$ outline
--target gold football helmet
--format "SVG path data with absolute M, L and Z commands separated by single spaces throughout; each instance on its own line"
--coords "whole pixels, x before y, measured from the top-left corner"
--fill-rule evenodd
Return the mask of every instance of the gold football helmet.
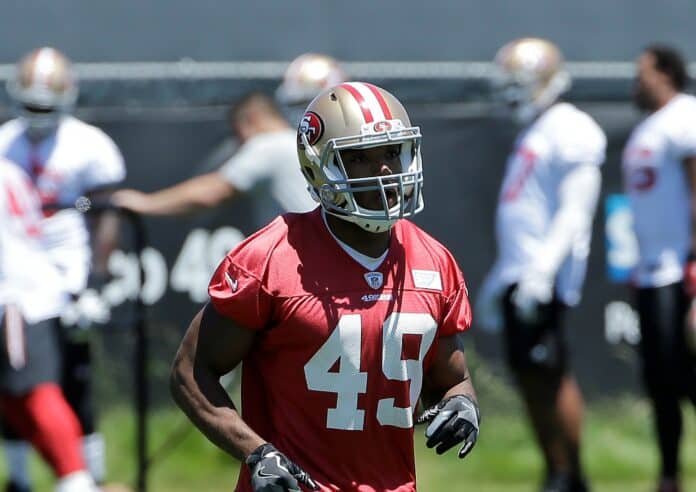
M 78 87 L 76 78 L 72 70 L 70 61 L 59 51 L 50 47 L 44 47 L 31 52 L 21 59 L 17 65 L 14 77 L 10 78 L 7 83 L 8 93 L 14 103 L 15 109 L 19 117 L 26 121 L 27 127 L 31 130 L 45 131 L 55 127 L 61 116 L 72 111 L 78 94 Z
M 326 212 L 353 223 L 370 232 L 382 232 L 389 229 L 399 218 L 413 216 L 423 209 L 422 187 L 423 179 L 420 149 L 421 133 L 419 127 L 412 126 L 408 114 L 398 99 L 385 90 L 368 83 L 358 82 L 346 82 L 322 92 L 308 106 L 298 128 L 298 152 L 301 169 L 309 185 L 310 191 Z M 401 168 L 394 174 L 362 178 L 349 178 L 340 153 L 348 149 L 366 149 L 387 145 L 399 145 Z M 365 208 L 356 201 L 355 193 L 380 192 L 382 208 L 378 210 Z M 395 204 L 389 207 L 388 194 L 397 196 Z
M 283 81 L 276 91 L 276 97 L 279 103 L 283 105 L 307 104 L 322 91 L 333 86 L 346 81 L 346 76 L 336 60 L 328 55 L 313 53 L 306 53 L 298 57 L 291 62 L 284 73 Z
M 570 77 L 563 67 L 564 61 L 560 50 L 551 42 L 538 38 L 522 38 L 507 43 L 497 53 L 494 60 L 495 68 L 492 82 L 495 93 L 513 113 L 515 119 L 522 123 L 527 123 L 556 101 L 560 95 L 570 87 Z

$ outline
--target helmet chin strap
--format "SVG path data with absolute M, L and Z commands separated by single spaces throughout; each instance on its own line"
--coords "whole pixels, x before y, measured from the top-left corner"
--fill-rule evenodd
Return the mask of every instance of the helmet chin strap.
M 350 215 L 344 215 L 335 213 L 328 209 L 324 208 L 326 212 L 338 218 L 356 225 L 365 231 L 376 234 L 385 232 L 391 229 L 396 221 L 396 219 L 391 220 L 367 219 Z

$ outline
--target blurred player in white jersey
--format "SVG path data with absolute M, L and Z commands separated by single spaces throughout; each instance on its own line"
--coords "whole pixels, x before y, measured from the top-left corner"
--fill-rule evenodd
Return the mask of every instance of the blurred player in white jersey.
M 305 212 L 317 206 L 306 192 L 306 183 L 297 168 L 296 143 L 296 129 L 305 107 L 319 92 L 345 80 L 345 76 L 335 60 L 325 55 L 304 53 L 290 64 L 276 93 L 277 104 L 270 98 L 260 93 L 251 93 L 241 99 L 229 111 L 228 122 L 241 147 L 218 170 L 194 177 L 172 186 L 152 193 L 144 193 L 134 190 L 121 190 L 114 195 L 114 203 L 139 213 L 151 215 L 173 215 L 191 212 L 197 209 L 215 207 L 242 194 L 253 194 L 256 227 L 261 227 L 278 215 L 285 212 Z
M 59 387 L 61 354 L 58 319 L 69 300 L 63 277 L 54 264 L 43 244 L 41 204 L 30 178 L 14 164 L 0 158 L 0 408 L 3 418 L 22 436 L 29 440 L 50 466 L 58 479 L 56 486 L 57 492 L 96 492 L 94 481 L 86 470 L 81 451 L 80 426 L 75 414 L 66 401 Z M 28 487 L 28 483 L 16 485 Z
M 479 323 L 491 325 L 503 324 L 508 362 L 515 375 L 545 461 L 547 476 L 542 490 L 550 492 L 579 492 L 588 490 L 581 467 L 579 450 L 583 402 L 578 386 L 568 367 L 567 350 L 562 328 L 564 311 L 579 302 L 589 248 L 592 222 L 601 184 L 600 166 L 605 158 L 606 137 L 592 118 L 569 103 L 559 101 L 559 97 L 570 85 L 569 75 L 564 71 L 562 55 L 556 46 L 543 39 L 525 38 L 510 42 L 501 48 L 495 57 L 496 73 L 493 86 L 521 128 L 508 162 L 499 197 L 496 221 L 498 257 L 481 290 L 477 304 Z
M 198 209 L 214 207 L 245 193 L 253 194 L 254 219 L 259 227 L 286 211 L 307 211 L 317 206 L 307 194 L 304 179 L 297 168 L 295 129 L 290 128 L 274 101 L 266 95 L 255 92 L 244 96 L 230 111 L 229 120 L 241 145 L 232 157 L 218 170 L 191 178 L 167 188 L 150 193 L 127 189 L 116 192 L 112 198 L 116 204 L 142 214 L 153 215 L 174 215 L 188 213 Z
M 623 168 L 624 184 L 634 216 L 634 227 L 639 247 L 639 260 L 633 276 L 642 335 L 641 348 L 644 384 L 653 403 L 656 429 L 661 457 L 660 492 L 679 492 L 679 447 L 682 423 L 680 400 L 688 396 L 696 404 L 696 353 L 689 353 L 685 337 L 685 319 L 689 304 L 696 298 L 696 133 L 696 98 L 683 93 L 688 77 L 685 64 L 679 53 L 669 46 L 654 45 L 646 48 L 637 60 L 637 77 L 634 92 L 635 104 L 648 115 L 633 131 L 623 152 Z
M 84 215 L 73 209 L 57 210 L 58 207 L 73 205 L 78 197 L 87 196 L 94 200 L 107 200 L 111 188 L 124 179 L 125 169 L 122 157 L 114 142 L 100 130 L 70 115 L 78 94 L 78 86 L 69 61 L 63 54 L 52 48 L 41 48 L 26 55 L 18 64 L 15 76 L 8 81 L 7 89 L 17 114 L 16 118 L 0 126 L 0 155 L 17 165 L 29 175 L 40 195 L 45 217 L 42 225 L 49 253 L 64 277 L 71 296 L 77 301 L 90 283 L 97 287 L 106 277 L 108 256 L 117 244 L 118 222 L 114 214 L 102 214 L 87 221 Z M 64 325 L 63 335 L 64 369 L 62 384 L 66 397 L 77 414 L 84 433 L 84 452 L 90 471 L 98 482 L 104 478 L 104 442 L 96 431 L 91 391 L 89 341 L 78 327 Z M 10 488 L 17 482 L 26 483 L 26 472 L 21 469 L 22 445 L 8 441 L 6 447 L 10 461 Z

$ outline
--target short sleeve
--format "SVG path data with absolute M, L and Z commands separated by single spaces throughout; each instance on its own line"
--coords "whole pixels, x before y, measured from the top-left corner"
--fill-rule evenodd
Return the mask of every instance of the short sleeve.
M 236 153 L 227 161 L 222 166 L 219 171 L 223 178 L 237 189 L 244 192 L 249 191 L 260 182 L 268 178 L 272 173 L 273 158 L 270 154 L 271 149 L 256 137 L 256 140 L 252 140 L 242 145 Z
M 696 156 L 696 105 L 692 105 L 690 109 L 688 118 L 682 118 L 682 122 L 675 133 L 674 139 L 675 155 L 678 160 L 682 160 L 687 158 Z
M 270 296 L 264 288 L 260 279 L 242 266 L 235 256 L 234 250 L 220 264 L 213 275 L 209 285 L 208 291 L 211 303 L 219 314 L 231 320 L 248 329 L 259 330 L 267 325 L 270 317 Z
M 440 337 L 448 336 L 468 330 L 472 322 L 472 312 L 468 296 L 468 290 L 464 281 L 459 273 L 459 281 L 458 285 L 452 293 L 445 299 L 443 320 L 438 333 Z
M 84 173 L 84 189 L 87 191 L 112 186 L 117 184 L 124 180 L 126 175 L 124 160 L 120 151 L 112 139 L 96 128 L 96 134 L 92 136 L 93 140 L 88 164 Z
M 561 157 L 559 161 L 566 165 L 586 164 L 599 166 L 604 163 L 606 151 L 606 135 L 591 117 L 577 110 L 573 118 L 569 118 L 569 124 L 554 129 L 558 136 L 556 150 Z

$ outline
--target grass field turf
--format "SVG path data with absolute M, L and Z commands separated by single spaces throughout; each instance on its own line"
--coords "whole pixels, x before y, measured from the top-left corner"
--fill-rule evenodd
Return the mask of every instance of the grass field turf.
M 480 492 L 496 492 L 509 491 L 536 492 L 541 471 L 541 461 L 523 417 L 514 403 L 502 410 L 491 407 L 484 415 L 480 439 L 474 451 L 464 460 L 458 460 L 455 452 L 440 457 L 424 446 L 423 427 L 417 428 L 416 441 L 419 489 L 424 492 L 458 490 Z M 593 405 L 586 417 L 583 457 L 596 492 L 651 492 L 657 468 L 657 456 L 652 439 L 648 407 L 643 401 L 627 398 Z M 209 491 L 214 492 L 231 491 L 236 480 L 237 464 L 210 444 L 195 430 L 190 430 L 178 445 L 167 445 L 161 460 L 152 464 L 149 483 L 151 492 Z M 109 480 L 131 484 L 134 474 L 133 418 L 128 409 L 120 409 L 103 415 L 102 426 L 108 446 Z M 685 491 L 696 491 L 696 420 L 690 408 L 685 407 L 685 434 L 683 442 L 683 463 L 685 478 Z M 159 448 L 172 430 L 182 427 L 183 415 L 173 409 L 157 411 L 151 418 L 151 449 Z M 50 491 L 52 481 L 45 467 L 35 458 L 32 469 L 37 480 L 37 491 Z M 4 463 L 0 463 L 0 475 L 4 475 Z

